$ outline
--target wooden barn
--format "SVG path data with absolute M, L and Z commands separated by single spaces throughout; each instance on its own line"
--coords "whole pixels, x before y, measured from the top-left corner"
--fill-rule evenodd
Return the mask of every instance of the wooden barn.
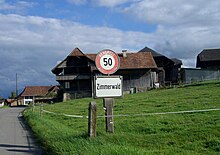
M 200 53 L 198 54 L 197 59 L 196 67 L 198 68 L 207 69 L 220 69 L 220 49 L 205 49 Z
M 18 99 L 19 105 L 29 105 L 31 103 L 35 102 L 35 103 L 39 102 L 48 103 L 54 102 L 55 99 L 58 92 L 59 88 L 58 86 L 26 86 L 23 91 L 19 94 Z
M 93 96 L 93 77 L 97 75 L 102 75 L 98 70 L 95 65 L 95 60 L 96 54 L 84 54 L 79 48 L 75 48 L 65 59 L 52 69 L 52 72 L 56 75 L 56 79 L 60 84 L 63 89 L 63 100 L 85 97 L 89 97 Z M 118 54 L 120 61 L 120 67 L 118 71 L 114 75 L 123 75 L 123 92 L 138 91 L 143 91 L 149 89 L 153 87 L 156 79 L 157 71 L 157 66 L 155 62 L 151 53 L 150 52 L 136 53 L 132 53 L 125 51 Z
M 146 47 L 139 51 L 140 52 L 150 52 L 152 55 L 155 61 L 159 71 L 159 78 L 158 76 L 159 83 L 163 85 L 168 84 L 174 84 L 178 83 L 178 73 L 181 67 L 182 63 L 182 61 L 176 58 L 171 59 L 151 49 L 147 47 Z

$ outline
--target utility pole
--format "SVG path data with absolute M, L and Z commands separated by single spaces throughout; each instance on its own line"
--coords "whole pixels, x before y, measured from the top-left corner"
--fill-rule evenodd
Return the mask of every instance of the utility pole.
M 16 72 L 16 95 L 17 107 L 18 105 L 18 77 Z

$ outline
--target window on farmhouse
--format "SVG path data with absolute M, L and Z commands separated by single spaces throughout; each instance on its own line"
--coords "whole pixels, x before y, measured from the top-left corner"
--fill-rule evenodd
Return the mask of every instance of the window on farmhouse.
M 65 88 L 68 89 L 70 88 L 70 82 L 65 82 Z

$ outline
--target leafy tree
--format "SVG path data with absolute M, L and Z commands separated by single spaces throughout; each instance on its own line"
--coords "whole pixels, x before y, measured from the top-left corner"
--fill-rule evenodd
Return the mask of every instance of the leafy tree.
M 12 90 L 11 95 L 9 98 L 11 99 L 15 99 L 16 97 L 16 92 L 13 91 Z

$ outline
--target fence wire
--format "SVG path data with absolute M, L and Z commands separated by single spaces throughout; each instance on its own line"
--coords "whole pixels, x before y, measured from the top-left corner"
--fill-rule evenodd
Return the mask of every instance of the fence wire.
M 97 118 L 101 118 L 114 117 L 134 117 L 147 116 L 160 115 L 175 114 L 179 114 L 194 113 L 204 112 L 215 111 L 220 111 L 220 108 L 216 108 L 214 109 L 208 109 L 192 110 L 183 111 L 167 112 L 161 112 L 151 113 L 135 114 L 119 114 L 115 115 L 101 116 L 97 116 Z M 56 115 L 60 115 L 68 117 L 77 118 L 88 118 L 88 116 L 74 115 L 65 114 L 61 113 L 57 113 L 45 110 L 42 110 L 43 112 Z
M 61 115 L 69 117 L 78 118 L 88 118 L 88 116 L 72 115 L 60 113 L 57 113 L 45 110 L 42 110 L 43 112 L 52 114 L 57 115 Z

